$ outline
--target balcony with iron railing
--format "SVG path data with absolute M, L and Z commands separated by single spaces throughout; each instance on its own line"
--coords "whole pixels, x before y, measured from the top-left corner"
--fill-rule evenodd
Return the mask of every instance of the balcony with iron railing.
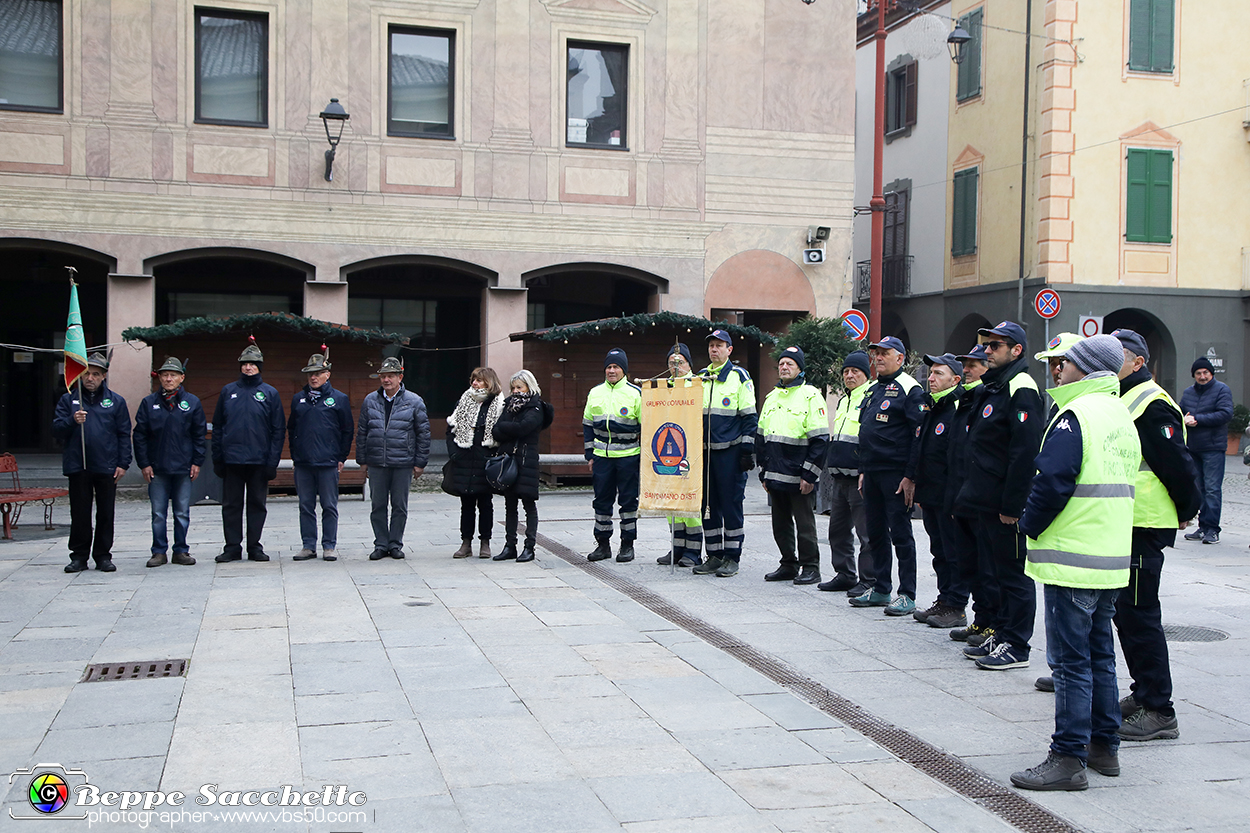
M 913 255 L 884 257 L 882 267 L 882 299 L 888 299 L 910 297 L 910 283 Z M 861 261 L 857 264 L 856 298 L 857 302 L 866 302 L 870 300 L 871 286 L 871 261 Z

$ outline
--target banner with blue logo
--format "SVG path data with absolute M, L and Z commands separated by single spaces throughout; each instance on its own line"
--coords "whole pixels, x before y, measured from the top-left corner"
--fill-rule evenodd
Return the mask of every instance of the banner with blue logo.
M 641 433 L 642 456 L 639 510 L 645 513 L 686 517 L 701 516 L 703 481 L 703 381 L 692 378 L 650 380 L 642 383 Z

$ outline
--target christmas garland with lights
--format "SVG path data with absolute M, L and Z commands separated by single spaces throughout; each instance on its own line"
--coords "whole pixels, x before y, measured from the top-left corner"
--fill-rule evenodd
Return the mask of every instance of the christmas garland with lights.
M 701 337 L 716 329 L 723 329 L 736 339 L 744 339 L 767 345 L 775 345 L 779 337 L 755 327 L 711 321 L 705 318 L 664 311 L 588 321 L 570 325 L 558 325 L 522 335 L 537 340 L 551 342 L 567 341 L 594 336 L 610 332 L 626 332 L 632 335 L 656 326 L 663 326 L 684 329 Z
M 124 340 L 140 340 L 150 344 L 188 336 L 219 335 L 260 330 L 277 330 L 299 335 L 350 342 L 407 344 L 410 338 L 397 333 L 387 333 L 377 329 L 357 328 L 288 313 L 271 312 L 230 316 L 217 318 L 197 317 L 183 319 L 171 324 L 148 327 L 130 327 L 121 332 Z

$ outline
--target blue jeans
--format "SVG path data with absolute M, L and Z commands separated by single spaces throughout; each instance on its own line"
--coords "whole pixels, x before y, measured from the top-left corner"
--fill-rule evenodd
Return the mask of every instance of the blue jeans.
M 299 507 L 300 531 L 303 548 L 315 551 L 317 538 L 316 505 L 319 498 L 322 511 L 322 550 L 336 549 L 338 520 L 337 508 L 339 475 L 337 466 L 295 466 L 294 471 Z
M 1112 625 L 1118 589 L 1102 590 L 1069 588 L 1046 584 L 1044 588 L 1045 622 L 1047 641 L 1047 660 L 1052 670 L 1055 692 L 1055 730 L 1052 736 L 1051 750 L 1058 754 L 1087 760 L 1086 745 L 1092 741 L 1102 742 L 1114 753 L 1119 747 L 1118 729 L 1121 723 L 1116 676 L 1115 653 Z
M 189 526 L 191 491 L 191 482 L 189 474 L 172 475 L 154 474 L 149 485 L 149 496 L 152 512 L 152 523 L 153 539 L 151 551 L 154 554 L 165 554 L 168 550 L 167 517 L 169 505 L 172 499 L 175 531 L 173 553 L 188 553 L 187 535 Z
M 1224 449 L 1214 451 L 1195 451 L 1191 452 L 1198 474 L 1197 486 L 1202 495 L 1202 502 L 1198 525 L 1200 530 L 1221 532 L 1220 522 L 1222 506 L 1222 484 L 1225 472 L 1226 459 Z

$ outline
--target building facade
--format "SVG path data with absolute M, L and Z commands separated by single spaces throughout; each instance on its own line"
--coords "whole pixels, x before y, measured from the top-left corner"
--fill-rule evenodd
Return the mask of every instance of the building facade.
M 1239 403 L 1246 397 L 1250 363 L 1247 323 L 1250 197 L 1245 186 L 1250 155 L 1246 79 L 1250 77 L 1250 59 L 1235 49 L 1236 27 L 1220 23 L 1244 18 L 1244 8 L 1231 0 L 1197 5 L 1187 0 L 1006 0 L 997 3 L 951 0 L 947 27 L 957 22 L 973 35 L 964 64 L 950 65 L 949 120 L 944 169 L 933 174 L 945 182 L 945 281 L 941 316 L 944 339 L 921 349 L 965 349 L 979 327 L 1006 318 L 1021 320 L 1030 333 L 1031 349 L 1058 331 L 1077 331 L 1083 317 L 1101 317 L 1103 332 L 1127 326 L 1147 336 L 1155 376 L 1173 393 L 1192 383 L 1188 369 L 1197 355 L 1208 355 Z M 1048 323 L 1032 308 L 1037 291 L 1049 285 L 1063 299 L 1059 315 Z M 921 316 L 904 302 L 892 307 L 908 327 Z
M 3 342 L 55 348 L 64 329 L 65 265 L 77 268 L 89 344 L 118 343 L 122 329 L 170 323 L 191 316 L 276 311 L 406 334 L 410 385 L 451 403 L 477 363 L 509 373 L 522 365 L 524 347 L 507 336 L 533 327 L 662 309 L 755 322 L 785 322 L 802 313 L 836 314 L 848 305 L 851 286 L 850 220 L 853 179 L 853 15 L 850 0 L 818 3 L 672 0 L 224 0 L 213 2 L 122 0 L 0 0 L 0 246 L 5 249 L 4 291 L 25 313 L 5 318 Z M 27 354 L 0 370 L 0 447 L 46 448 L 57 371 L 50 359 Z M 124 345 L 115 350 L 111 383 L 134 403 L 149 389 L 150 350 Z M 809 226 L 830 227 L 825 263 L 804 264 Z M 320 119 L 334 97 L 349 120 Z M 325 152 L 342 127 L 329 178 Z

